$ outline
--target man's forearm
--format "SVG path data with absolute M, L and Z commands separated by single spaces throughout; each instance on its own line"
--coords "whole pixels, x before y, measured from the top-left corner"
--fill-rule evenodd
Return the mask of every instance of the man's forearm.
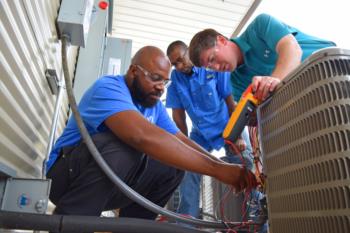
M 186 123 L 182 122 L 180 123 L 175 121 L 175 122 L 177 126 L 184 135 L 188 136 L 188 129 Z
M 293 58 L 290 57 L 294 55 L 283 54 L 278 60 L 275 67 L 274 71 L 272 72 L 271 76 L 279 79 L 282 80 L 293 70 L 300 64 L 300 60 Z
M 173 119 L 175 123 L 180 130 L 184 135 L 188 136 L 188 130 L 186 122 L 186 114 L 184 110 L 182 109 L 173 109 Z
M 232 95 L 229 95 L 225 100 L 226 105 L 227 105 L 229 116 L 230 117 L 234 110 L 236 105 L 233 99 Z
M 271 75 L 273 77 L 277 78 L 281 80 L 283 79 L 294 69 L 301 63 L 302 51 L 298 43 L 295 39 L 293 35 L 287 35 L 279 41 L 276 47 L 276 50 L 278 54 L 278 59 L 276 63 L 275 68 Z
M 176 137 L 177 137 L 183 142 L 187 145 L 196 150 L 204 154 L 212 159 L 221 163 L 225 162 L 221 160 L 211 154 L 199 145 L 192 140 L 187 137 L 183 137 L 183 134 L 182 136 L 177 134 Z

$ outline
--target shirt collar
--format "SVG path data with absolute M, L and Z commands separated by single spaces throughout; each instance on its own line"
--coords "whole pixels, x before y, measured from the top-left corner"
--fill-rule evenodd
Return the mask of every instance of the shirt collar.
M 199 68 L 194 66 L 192 66 L 192 74 L 190 75 L 186 74 L 176 70 L 176 72 L 177 72 L 182 75 L 185 76 L 189 77 L 188 76 L 190 77 L 188 78 L 197 77 L 199 73 Z
M 231 38 L 230 40 L 236 44 L 237 44 L 237 46 L 241 49 L 243 53 L 245 53 L 249 51 L 251 47 L 250 46 L 247 42 L 246 44 L 246 41 L 239 37 L 235 37 L 237 38 Z
M 192 76 L 196 75 L 196 77 L 198 73 L 199 75 L 199 67 L 193 66 L 192 69 L 192 75 L 190 76 Z

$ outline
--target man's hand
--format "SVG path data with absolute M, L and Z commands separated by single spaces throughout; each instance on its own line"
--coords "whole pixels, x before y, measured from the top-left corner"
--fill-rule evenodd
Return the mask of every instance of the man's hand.
M 240 165 L 233 164 L 229 164 L 225 163 L 226 164 L 221 164 L 221 166 L 218 170 L 218 172 L 216 176 L 216 178 L 225 183 L 234 187 L 236 193 L 238 193 L 244 190 L 244 189 L 248 189 L 249 190 L 256 187 L 257 186 L 257 182 L 255 177 L 253 173 L 247 169 Z
M 263 101 L 264 100 L 268 97 L 270 93 L 274 91 L 277 85 L 281 82 L 280 79 L 269 76 L 255 76 L 253 77 L 252 86 L 253 92 L 255 97 L 258 99 Z

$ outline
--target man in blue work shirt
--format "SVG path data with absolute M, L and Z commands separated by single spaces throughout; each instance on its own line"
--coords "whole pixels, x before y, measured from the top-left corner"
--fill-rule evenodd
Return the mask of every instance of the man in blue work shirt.
M 167 57 L 159 48 L 147 46 L 140 49 L 133 58 L 126 75 L 118 76 L 105 76 L 99 79 L 86 91 L 79 105 L 79 110 L 88 131 L 102 156 L 114 172 L 127 184 L 140 194 L 156 204 L 164 206 L 182 179 L 184 169 L 213 176 L 225 183 L 233 185 L 238 191 L 253 185 L 255 179 L 241 167 L 237 165 L 225 163 L 214 157 L 183 135 L 169 117 L 164 106 L 159 99 L 164 90 L 164 85 L 168 82 L 171 65 Z M 103 210 L 120 209 L 119 216 L 150 219 L 154 219 L 157 215 L 129 199 L 107 177 L 94 160 L 81 137 L 75 119 L 71 117 L 63 133 L 56 142 L 47 163 L 47 177 L 52 179 L 50 199 L 56 206 L 55 214 L 99 216 Z
M 167 53 L 171 63 L 176 68 L 172 71 L 171 78 L 171 83 L 167 90 L 166 107 L 172 108 L 172 116 L 176 124 L 183 134 L 188 135 L 188 131 L 186 121 L 186 111 L 192 122 L 192 129 L 190 133 L 190 138 L 208 151 L 217 150 L 221 149 L 224 145 L 224 141 L 222 137 L 222 133 L 235 106 L 231 93 L 230 76 L 230 72 L 220 72 L 212 71 L 202 68 L 194 67 L 189 59 L 187 45 L 181 41 L 174 41 L 168 46 Z M 186 172 L 185 176 L 180 186 L 180 204 L 178 210 L 179 213 L 189 215 L 198 218 L 199 214 L 200 180 L 202 175 L 191 172 Z M 251 149 L 248 132 L 246 130 L 243 136 L 245 136 L 246 142 L 241 139 L 238 140 L 237 144 L 243 152 L 247 144 L 247 149 L 243 154 L 251 168 L 252 161 L 248 159 L 250 155 Z M 233 155 L 229 148 L 225 145 L 226 153 L 229 158 L 230 162 L 241 163 L 240 158 Z
M 305 59 L 315 51 L 326 47 L 335 46 L 335 43 L 308 35 L 302 32 L 297 29 L 287 25 L 271 16 L 266 14 L 261 14 L 255 18 L 247 28 L 239 37 L 228 39 L 213 29 L 207 29 L 197 33 L 192 39 L 189 48 L 190 59 L 197 66 L 203 66 L 220 71 L 232 71 L 231 76 L 231 81 L 233 89 L 234 100 L 238 101 L 243 91 L 252 83 L 253 90 L 257 98 L 263 100 L 274 90 L 280 81 L 284 78 Z

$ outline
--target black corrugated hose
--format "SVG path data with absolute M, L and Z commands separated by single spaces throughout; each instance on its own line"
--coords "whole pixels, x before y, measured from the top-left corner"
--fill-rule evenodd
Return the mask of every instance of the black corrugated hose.
M 53 215 L 49 215 L 24 213 L 0 211 L 0 228 L 9 229 L 34 230 L 68 233 L 97 232 L 112 232 L 135 233 L 203 233 L 204 231 L 188 228 L 178 225 L 150 220 L 131 218 L 104 218 L 91 216 Z

